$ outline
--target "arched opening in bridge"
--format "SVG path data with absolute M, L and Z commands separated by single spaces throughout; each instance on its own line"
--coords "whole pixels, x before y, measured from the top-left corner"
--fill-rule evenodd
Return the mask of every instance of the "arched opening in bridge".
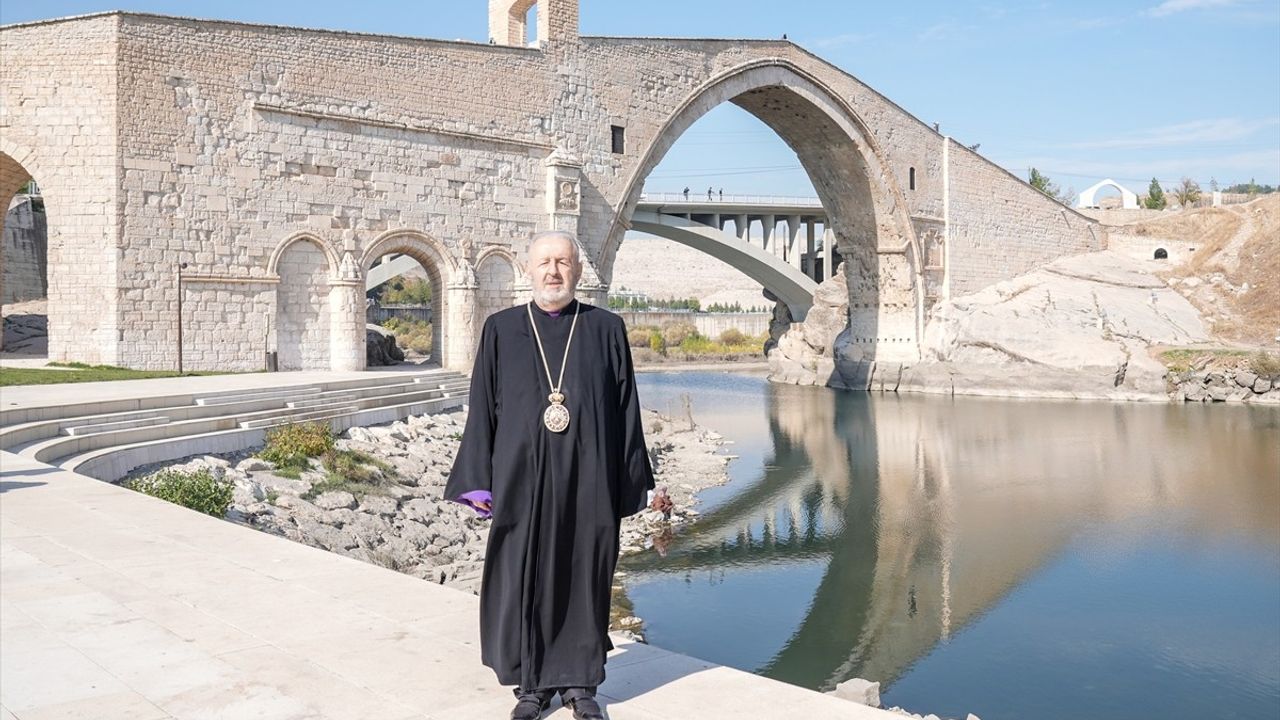
M 435 367 L 443 365 L 447 354 L 448 285 L 453 266 L 447 251 L 440 242 L 423 234 L 406 231 L 378 238 L 365 252 L 363 264 L 364 269 L 366 306 L 365 321 L 368 327 L 367 366 L 398 364 L 396 358 L 380 357 L 373 337 L 388 332 L 395 336 L 395 344 L 403 353 L 403 362 Z
M 797 68 L 776 60 L 725 72 L 686 99 L 648 147 L 629 185 L 628 200 L 599 260 L 603 276 L 616 286 L 623 277 L 614 275 L 614 249 L 622 243 L 624 228 L 655 234 L 698 249 L 733 266 L 775 295 L 794 320 L 804 319 L 813 305 L 818 283 L 838 274 L 846 287 L 826 296 L 848 301 L 822 308 L 831 337 L 814 340 L 828 351 L 843 327 L 854 359 L 888 358 L 879 352 L 885 342 L 901 343 L 903 359 L 914 359 L 919 322 L 921 261 L 902 195 L 868 131 L 845 101 Z M 745 112 L 744 127 L 716 127 L 713 120 L 735 107 Z M 663 262 L 667 275 L 698 276 L 686 268 Z M 750 154 L 750 148 L 771 141 L 774 154 Z M 694 189 L 689 198 L 667 191 L 687 186 Z M 889 268 L 889 284 L 882 284 L 882 267 Z M 745 141 L 746 149 L 732 149 L 733 141 Z M 727 185 L 723 202 L 720 198 L 720 186 Z
M 1164 248 L 1157 248 L 1154 252 L 1154 260 L 1168 260 L 1168 251 Z
M 619 248 L 612 281 L 610 304 L 617 310 L 642 309 L 626 316 L 631 325 L 696 324 L 699 334 L 712 340 L 737 339 L 738 332 L 763 344 L 776 301 L 766 296 L 765 289 L 778 297 L 789 294 L 747 271 L 724 252 L 711 250 L 711 240 L 693 241 L 683 229 L 644 223 L 655 215 L 682 219 L 693 231 L 707 230 L 727 244 L 738 244 L 779 268 L 811 279 L 814 286 L 824 278 L 822 252 L 826 226 L 821 204 L 793 152 L 775 132 L 754 116 L 727 102 L 709 111 L 680 136 L 646 181 L 638 220 Z M 805 243 L 811 235 L 815 242 L 814 254 L 807 253 Z M 707 314 L 683 317 L 691 307 Z M 686 203 L 682 187 L 692 187 Z
M 39 186 L 29 170 L 8 154 L 0 152 L 0 206 L 6 210 L 3 220 L 3 244 L 0 248 L 0 302 L 3 306 L 3 342 L 0 346 L 7 358 L 48 359 L 48 206 Z

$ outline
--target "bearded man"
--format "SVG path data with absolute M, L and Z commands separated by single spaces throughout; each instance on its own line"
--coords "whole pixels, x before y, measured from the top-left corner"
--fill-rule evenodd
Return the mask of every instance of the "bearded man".
M 538 720 L 557 691 L 578 720 L 603 720 L 594 690 L 604 681 L 606 653 L 613 648 L 607 633 L 612 582 L 618 554 L 620 521 L 643 509 L 654 480 L 642 429 L 632 360 L 623 319 L 606 310 L 578 302 L 574 296 L 582 268 L 579 246 L 570 233 L 550 230 L 532 237 L 527 270 L 533 286 L 533 301 L 492 314 L 484 324 L 471 380 L 469 416 L 444 495 L 492 518 L 480 596 L 482 660 L 504 685 L 516 685 L 512 720 Z

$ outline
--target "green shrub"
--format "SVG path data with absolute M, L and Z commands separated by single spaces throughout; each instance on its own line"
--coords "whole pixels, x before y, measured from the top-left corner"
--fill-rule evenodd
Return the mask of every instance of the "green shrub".
M 729 345 L 738 345 L 745 344 L 749 338 L 742 332 L 736 328 L 731 327 L 720 333 L 719 340 L 722 344 Z
M 325 479 L 315 484 L 302 498 L 309 500 L 326 492 L 335 491 L 347 491 L 358 497 L 372 493 L 381 493 L 386 480 L 397 475 L 391 464 L 358 451 L 333 449 L 321 456 L 321 464 L 327 472 Z
M 258 456 L 272 463 L 278 468 L 298 468 L 305 469 L 308 465 L 308 458 L 321 456 L 334 448 L 334 436 L 328 423 L 318 422 L 288 424 L 269 429 L 266 434 L 266 444 Z
M 652 330 L 649 335 L 649 349 L 652 351 L 660 354 L 665 352 L 666 345 L 662 333 L 657 330 Z
M 215 477 L 207 468 L 191 472 L 173 470 L 163 470 L 147 476 L 126 482 L 125 486 L 133 490 L 177 504 L 219 518 L 223 517 L 232 504 L 233 484 L 229 481 Z
M 662 336 L 664 343 L 667 347 L 678 346 L 687 338 L 698 334 L 696 326 L 691 323 L 685 322 L 671 322 L 664 325 L 662 329 Z
M 710 339 L 695 333 L 686 337 L 679 345 L 681 351 L 687 353 L 697 355 L 720 351 L 716 343 Z

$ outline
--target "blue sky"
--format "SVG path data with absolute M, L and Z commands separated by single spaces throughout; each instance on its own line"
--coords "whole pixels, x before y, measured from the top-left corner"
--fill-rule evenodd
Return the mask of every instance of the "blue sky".
M 1142 192 L 1152 176 L 1169 185 L 1188 175 L 1206 187 L 1210 181 L 1280 184 L 1280 0 L 1143 0 L 1135 2 L 907 2 L 707 0 L 582 0 L 581 22 L 583 34 L 770 38 L 783 34 L 854 75 L 924 121 L 940 123 L 944 132 L 1022 177 L 1034 165 L 1061 186 L 1079 190 L 1106 176 Z M 452 39 L 487 40 L 487 0 L 431 0 L 414 3 L 368 0 L 358 3 L 227 0 L 219 3 L 164 0 L 45 0 L 37 3 L 0 2 L 0 21 L 8 23 L 114 9 Z M 760 123 L 733 106 L 721 106 L 693 126 L 650 177 L 649 191 L 725 188 L 726 193 L 810 194 L 811 188 L 793 153 Z

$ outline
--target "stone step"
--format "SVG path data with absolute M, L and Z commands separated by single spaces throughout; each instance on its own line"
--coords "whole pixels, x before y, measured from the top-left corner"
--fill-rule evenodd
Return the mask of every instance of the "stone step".
M 242 421 L 238 423 L 241 428 L 247 429 L 264 428 L 300 422 L 311 422 L 330 418 L 335 416 L 357 411 L 359 407 L 352 405 L 339 405 L 309 412 L 287 414 L 264 418 Z
M 244 428 L 234 425 L 229 428 L 197 434 L 149 440 L 98 448 L 61 457 L 57 466 L 102 480 L 115 481 L 142 465 L 173 460 L 191 455 L 231 453 L 262 445 L 265 437 L 265 427 Z M 442 412 L 462 406 L 463 398 L 443 397 L 404 403 L 351 410 L 327 416 L 321 413 L 311 421 L 327 421 L 336 434 L 350 427 L 386 424 L 414 415 Z
M 285 402 L 285 404 L 288 408 L 299 409 L 326 405 L 335 402 L 346 402 L 361 399 L 360 394 L 349 392 L 339 392 L 335 393 L 323 393 L 319 396 L 302 400 Z
M 138 427 L 167 424 L 171 421 L 168 416 L 152 416 L 140 418 L 101 423 L 86 423 L 63 428 L 63 434 L 70 436 L 80 436 Z
M 201 396 L 195 398 L 195 404 L 203 406 L 232 404 L 244 401 L 285 399 L 319 394 L 323 392 L 323 388 L 311 386 L 299 388 L 272 388 L 260 391 L 242 392 Z

